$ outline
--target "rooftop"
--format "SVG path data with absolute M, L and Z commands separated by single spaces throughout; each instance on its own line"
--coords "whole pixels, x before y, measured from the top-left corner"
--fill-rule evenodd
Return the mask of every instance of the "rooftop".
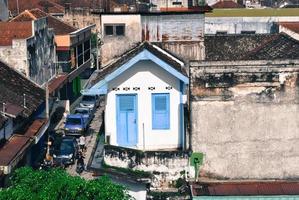
M 50 0 L 20 0 L 16 1 L 12 0 L 9 0 L 8 3 L 8 7 L 14 16 L 21 12 L 22 12 L 29 9 L 38 8 L 48 13 L 53 14 L 64 13 L 64 7 Z
M 10 21 L 13 22 L 20 22 L 36 20 L 37 19 L 46 17 L 48 20 L 49 29 L 50 28 L 52 28 L 56 36 L 57 35 L 64 35 L 68 34 L 77 30 L 77 29 L 72 26 L 71 26 L 55 17 L 52 16 L 41 10 L 37 8 L 37 9 L 26 10 L 21 13 Z
M 259 9 L 251 9 L 241 8 L 239 9 L 213 9 L 213 11 L 209 13 L 206 13 L 206 17 L 258 17 L 277 16 L 299 16 L 299 8 L 287 8 L 275 9 L 271 8 Z
M 246 34 L 232 35 L 215 35 L 205 36 L 205 46 L 206 60 L 211 61 L 228 60 L 226 61 L 235 60 L 264 60 L 287 59 L 299 59 L 299 41 L 296 40 L 285 34 L 281 33 L 282 34 L 252 34 L 244 35 Z
M 186 75 L 186 73 L 182 67 L 183 62 L 179 60 L 169 53 L 159 47 L 148 42 L 143 42 L 134 48 L 125 53 L 121 56 L 117 58 L 109 64 L 104 67 L 91 82 L 90 85 L 93 85 L 103 79 L 109 74 L 113 72 L 121 66 L 126 63 L 132 58 L 145 49 L 147 50 L 159 58 L 173 67 L 174 69 L 183 74 Z
M 0 46 L 11 46 L 12 44 L 12 40 L 15 39 L 25 39 L 31 37 L 33 33 L 32 32 L 32 23 L 30 22 L 0 22 Z
M 0 61 L 0 104 L 5 103 L 12 106 L 13 111 L 19 115 L 23 117 L 28 117 L 44 102 L 45 94 L 44 90 L 32 82 L 20 73 L 16 71 L 4 63 Z M 24 108 L 24 96 L 26 104 Z M 20 111 L 19 107 L 25 110 Z
M 234 8 L 243 8 L 245 7 L 239 4 L 234 1 L 230 0 L 221 0 L 217 2 L 211 6 L 211 7 L 215 9 L 216 8 L 220 8 L 218 9 L 225 8 L 223 9 Z

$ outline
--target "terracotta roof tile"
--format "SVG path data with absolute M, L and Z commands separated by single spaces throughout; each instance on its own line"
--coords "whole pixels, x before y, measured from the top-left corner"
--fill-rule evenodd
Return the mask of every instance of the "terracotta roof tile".
M 46 12 L 51 14 L 58 13 L 64 13 L 64 7 L 50 0 L 17 0 L 19 1 L 13 0 L 9 0 L 8 3 L 9 10 L 11 11 L 13 15 L 17 15 L 18 13 L 18 8 L 19 6 L 19 12 L 22 12 L 29 9 L 38 8 Z M 17 4 L 18 1 L 18 5 Z
M 48 21 L 49 28 L 52 28 L 56 36 L 57 35 L 64 35 L 68 34 L 77 30 L 77 29 L 54 17 L 39 9 L 30 9 L 32 10 L 27 10 L 21 13 L 17 16 L 11 20 L 11 22 L 22 21 L 29 21 L 45 17 L 47 17 Z
M 0 46 L 8 46 L 12 45 L 12 40 L 15 39 L 25 39 L 30 37 L 31 35 L 32 37 L 32 23 L 30 22 L 0 22 Z
M 221 0 L 217 2 L 210 7 L 215 8 L 225 8 L 223 9 L 228 8 L 243 8 L 243 6 L 231 0 Z
M 0 61 L 0 104 L 4 103 L 11 104 L 15 105 L 15 107 L 21 107 L 25 109 L 22 112 L 19 116 L 25 117 L 29 117 L 33 112 L 37 110 L 39 106 L 43 103 L 45 98 L 45 94 L 44 90 L 32 82 L 24 76 L 10 67 L 4 63 Z M 24 108 L 24 95 L 25 93 L 26 108 Z

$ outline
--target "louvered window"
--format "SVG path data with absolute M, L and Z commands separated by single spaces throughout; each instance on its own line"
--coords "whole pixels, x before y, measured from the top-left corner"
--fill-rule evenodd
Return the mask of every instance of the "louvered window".
M 152 94 L 152 128 L 155 129 L 169 129 L 170 127 L 170 109 L 169 94 Z

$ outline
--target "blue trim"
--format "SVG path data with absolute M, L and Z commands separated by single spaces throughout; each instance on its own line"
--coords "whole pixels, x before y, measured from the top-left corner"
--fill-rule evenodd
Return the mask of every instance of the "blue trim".
M 170 94 L 168 93 L 153 93 L 152 96 L 152 129 L 155 130 L 169 130 L 170 128 Z M 162 111 L 157 111 L 156 108 L 156 97 L 166 97 L 166 106 L 165 104 L 166 110 Z M 159 112 L 161 113 L 158 113 Z
M 116 119 L 117 139 L 117 143 L 119 146 L 128 147 L 136 146 L 138 143 L 138 98 L 137 94 L 116 94 Z M 126 131 L 125 133 L 121 133 L 119 132 L 121 128 L 119 127 L 121 122 L 120 117 L 120 109 L 119 104 L 120 106 L 120 101 L 119 101 L 121 96 L 132 96 L 134 99 L 134 115 L 136 119 L 135 119 L 136 121 L 134 129 L 134 141 L 132 142 L 128 141 L 128 137 L 131 132 L 129 133 L 128 128 L 128 116 L 126 112 Z
M 189 78 L 181 73 L 165 62 L 147 50 L 145 48 L 144 50 L 132 58 L 113 72 L 108 75 L 102 80 L 97 83 L 89 89 L 87 90 L 81 91 L 81 93 L 88 94 L 90 94 L 88 90 L 92 90 L 90 93 L 93 94 L 105 94 L 108 92 L 104 89 L 108 86 L 106 86 L 110 81 L 114 79 L 120 75 L 125 71 L 130 68 L 139 61 L 142 60 L 150 60 L 155 63 L 162 68 L 186 84 L 189 84 Z
M 183 151 L 185 148 L 185 134 L 184 130 L 185 130 L 184 110 L 183 97 L 185 86 L 185 85 L 181 80 L 180 83 L 180 133 Z

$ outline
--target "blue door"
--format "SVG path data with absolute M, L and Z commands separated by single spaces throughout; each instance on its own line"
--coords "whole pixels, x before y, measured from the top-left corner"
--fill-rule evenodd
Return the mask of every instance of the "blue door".
M 117 95 L 116 104 L 117 102 L 117 141 L 118 145 L 128 147 L 137 145 L 137 96 L 135 95 Z

